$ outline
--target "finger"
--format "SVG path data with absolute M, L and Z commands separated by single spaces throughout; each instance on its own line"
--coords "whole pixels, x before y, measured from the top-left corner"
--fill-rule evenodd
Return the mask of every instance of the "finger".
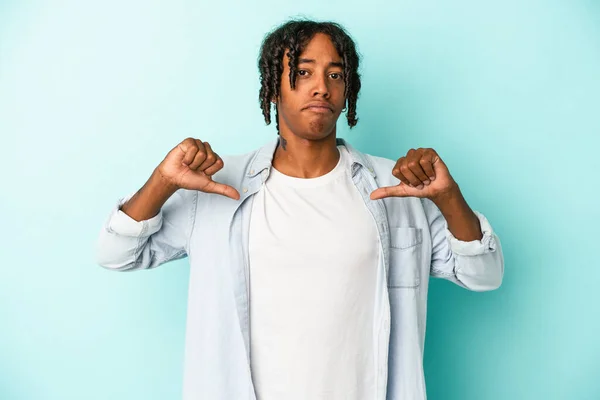
M 204 192 L 209 193 L 213 193 L 223 195 L 231 198 L 235 200 L 239 200 L 240 196 L 239 192 L 234 188 L 228 185 L 223 184 L 212 181 L 203 189 Z
M 198 151 L 197 145 L 196 147 L 193 143 L 194 142 L 190 143 L 186 138 L 186 140 L 178 145 L 179 149 L 184 152 L 184 155 L 182 161 L 183 164 L 189 166 L 193 161 Z
M 423 185 L 422 181 L 418 178 L 416 176 L 411 170 L 408 166 L 407 164 L 403 164 L 400 168 L 401 173 L 406 177 L 410 184 L 412 186 L 416 188 Z
M 370 199 L 375 200 L 380 199 L 388 197 L 401 197 L 414 196 L 413 190 L 414 191 L 416 190 L 409 187 L 410 186 L 402 185 L 398 185 L 396 186 L 382 187 L 375 190 L 370 194 Z
M 218 158 L 213 165 L 203 171 L 206 175 L 211 176 L 223 168 L 224 164 L 222 158 L 217 155 Z
M 433 160 L 428 157 L 424 157 L 420 160 L 420 164 L 428 178 L 429 182 L 435 180 L 435 173 L 433 165 Z
M 200 165 L 205 161 L 206 157 L 206 152 L 204 148 L 204 144 L 199 139 L 195 139 L 195 145 L 197 149 L 196 155 L 195 156 L 193 160 L 189 165 L 190 169 L 195 170 L 193 171 L 197 170 Z
M 416 178 L 420 180 L 421 184 L 427 184 L 429 183 L 429 179 L 428 177 L 421 166 L 420 161 L 423 158 L 418 158 L 420 159 L 412 159 L 408 164 L 408 166 L 411 171 L 416 177 Z
M 406 177 L 402 173 L 399 169 L 394 169 L 392 172 L 393 175 L 401 181 L 401 183 L 407 186 L 410 186 L 410 183 Z
M 198 170 L 203 171 L 214 164 L 218 158 L 218 157 L 214 152 L 208 142 L 204 142 L 204 146 L 206 153 L 206 157 L 203 163 L 200 166 Z
M 399 179 L 402 183 L 406 185 L 410 185 L 410 183 L 406 177 L 404 176 L 400 170 L 400 166 L 404 164 L 406 160 L 405 157 L 401 157 L 396 163 L 392 171 L 392 175 Z
M 434 180 L 435 178 L 437 173 L 436 172 L 444 171 L 448 172 L 448 168 L 444 161 L 438 156 L 440 155 L 435 154 L 432 159 L 433 159 L 432 163 L 434 170 Z

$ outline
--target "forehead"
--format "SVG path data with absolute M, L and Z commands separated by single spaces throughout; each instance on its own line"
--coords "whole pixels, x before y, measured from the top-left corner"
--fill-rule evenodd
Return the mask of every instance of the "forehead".
M 329 36 L 329 35 L 322 33 L 316 33 L 313 37 L 307 44 L 300 56 L 302 58 L 314 59 L 318 62 L 323 62 L 340 61 L 341 58 Z

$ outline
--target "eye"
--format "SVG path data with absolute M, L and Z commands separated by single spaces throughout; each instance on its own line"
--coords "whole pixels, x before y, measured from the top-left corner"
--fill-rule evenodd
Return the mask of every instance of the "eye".
M 300 76 L 304 76 L 308 75 L 308 71 L 304 70 L 298 70 L 298 75 Z
M 330 77 L 335 80 L 339 80 L 343 79 L 343 77 L 341 73 L 334 73 L 330 74 Z

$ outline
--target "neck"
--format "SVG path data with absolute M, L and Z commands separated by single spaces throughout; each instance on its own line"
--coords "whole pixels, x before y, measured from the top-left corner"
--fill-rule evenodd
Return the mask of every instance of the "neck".
M 292 134 L 281 136 L 273 158 L 273 167 L 283 174 L 294 177 L 301 178 L 314 178 L 324 175 L 334 169 L 339 160 L 339 152 L 336 145 L 336 136 L 334 131 L 331 135 L 319 140 L 312 140 L 304 139 Z

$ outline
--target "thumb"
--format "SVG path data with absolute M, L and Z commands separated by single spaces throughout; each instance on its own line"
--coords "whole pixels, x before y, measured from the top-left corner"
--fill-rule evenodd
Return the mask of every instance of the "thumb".
M 196 190 L 207 193 L 212 193 L 226 196 L 238 201 L 240 197 L 239 192 L 233 187 L 213 181 L 211 177 L 207 175 L 203 172 L 199 172 L 188 170 L 181 179 L 179 187 L 190 190 Z
M 414 192 L 416 190 L 402 183 L 395 186 L 381 187 L 373 191 L 370 196 L 371 200 L 376 200 L 389 197 L 408 197 L 415 196 Z
M 228 185 L 222 184 L 211 180 L 201 191 L 208 193 L 212 193 L 222 195 L 231 198 L 235 200 L 239 200 L 240 196 L 239 192 L 234 188 Z

